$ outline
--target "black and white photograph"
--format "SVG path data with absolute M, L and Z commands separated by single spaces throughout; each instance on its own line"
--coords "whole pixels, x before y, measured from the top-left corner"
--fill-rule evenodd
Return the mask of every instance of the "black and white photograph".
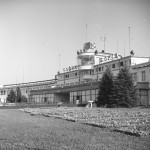
M 0 73 L 0 150 L 104 150 L 150 150 L 150 0 L 0 0 L 0 62 L 1 66 Z

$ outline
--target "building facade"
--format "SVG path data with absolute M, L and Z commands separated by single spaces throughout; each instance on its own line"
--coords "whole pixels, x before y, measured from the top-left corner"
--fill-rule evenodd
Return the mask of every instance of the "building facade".
M 87 103 L 87 101 L 94 101 L 97 99 L 99 88 L 100 81 L 102 77 L 102 75 L 108 66 L 110 68 L 114 76 L 118 74 L 120 69 L 126 65 L 130 68 L 135 84 L 140 94 L 140 105 L 150 105 L 150 57 L 137 57 L 132 55 L 125 57 L 120 56 L 122 55 L 107 53 L 103 51 L 99 52 L 96 48 L 95 44 L 90 43 L 85 43 L 82 50 L 77 51 L 77 65 L 64 68 L 62 73 L 58 72 L 58 73 L 53 80 L 49 80 L 34 82 L 20 84 L 10 85 L 4 85 L 0 90 L 0 98 L 6 101 L 6 98 L 10 90 L 10 89 L 14 89 L 18 86 L 20 87 L 23 95 L 25 95 L 30 103 L 54 103 L 61 102 L 72 103 L 76 103 L 78 99 L 80 104 Z

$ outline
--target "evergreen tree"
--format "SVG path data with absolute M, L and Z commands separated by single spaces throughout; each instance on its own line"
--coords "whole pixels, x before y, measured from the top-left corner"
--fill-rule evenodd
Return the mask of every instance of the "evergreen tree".
M 21 102 L 27 102 L 27 99 L 25 95 L 22 95 L 21 98 Z
M 7 102 L 13 103 L 16 102 L 16 93 L 12 90 L 10 90 L 10 92 L 7 97 Z
M 100 82 L 98 97 L 97 101 L 96 102 L 96 103 L 98 107 L 103 106 L 105 106 L 110 107 L 112 104 L 111 98 L 113 86 L 113 74 L 112 74 L 110 69 L 108 67 L 103 74 L 102 77 L 102 78 Z
M 115 84 L 117 88 L 117 94 L 118 104 L 116 105 L 127 107 L 132 107 L 137 105 L 137 91 L 133 81 L 132 76 L 128 67 L 126 65 L 125 67 L 121 69 L 117 77 L 118 82 L 115 83 L 117 84 Z
M 111 107 L 116 107 L 118 104 L 119 98 L 118 97 L 118 93 L 117 95 L 118 92 L 117 91 L 118 87 L 117 89 L 118 81 L 116 77 L 114 77 L 113 80 L 113 87 L 111 91 L 111 95 L 110 93 L 109 98 Z
M 21 92 L 20 87 L 17 87 L 16 92 L 16 100 L 19 104 L 21 101 L 22 96 Z

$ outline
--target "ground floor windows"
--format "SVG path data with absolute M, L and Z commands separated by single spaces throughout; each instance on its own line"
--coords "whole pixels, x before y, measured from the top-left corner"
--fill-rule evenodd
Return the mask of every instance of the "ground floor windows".
M 84 103 L 88 103 L 86 102 L 91 100 L 94 101 L 97 99 L 98 95 L 98 89 L 96 90 L 86 90 L 80 91 L 70 92 L 70 102 L 72 103 L 76 103 L 77 100 L 79 100 L 79 103 L 82 103 L 80 104 Z
M 36 103 L 53 103 L 54 101 L 54 94 L 37 94 L 39 95 L 34 95 L 30 96 L 30 101 Z
M 90 90 L 84 90 L 69 92 L 62 92 L 50 94 L 41 94 L 31 95 L 30 98 L 30 102 L 35 103 L 52 103 L 61 102 L 59 101 L 63 102 L 76 104 L 77 99 L 78 100 L 80 104 L 84 104 L 91 100 L 94 101 L 97 99 L 98 95 L 98 89 L 94 89 Z

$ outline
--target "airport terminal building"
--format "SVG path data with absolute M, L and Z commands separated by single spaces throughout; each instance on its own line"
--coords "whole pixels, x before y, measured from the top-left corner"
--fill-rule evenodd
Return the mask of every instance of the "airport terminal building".
M 6 102 L 7 95 L 8 95 L 11 89 L 16 90 L 16 87 L 20 87 L 22 94 L 28 98 L 28 102 L 33 103 L 58 103 L 56 102 L 76 103 L 76 100 L 79 100 L 79 103 L 82 104 L 87 103 L 87 101 L 94 101 L 97 99 L 99 88 L 100 81 L 105 70 L 108 66 L 110 68 L 114 76 L 118 74 L 120 69 L 126 65 L 129 66 L 131 72 L 137 89 L 140 95 L 140 105 L 150 105 L 150 57 L 135 57 L 132 52 L 131 55 L 124 57 L 120 56 L 122 55 L 107 53 L 104 51 L 97 51 L 95 44 L 89 43 L 85 43 L 82 50 L 77 51 L 77 64 L 74 66 L 69 66 L 66 68 L 64 68 L 62 73 L 58 72 L 54 79 L 34 82 L 16 84 L 6 85 L 0 88 L 0 96 L 1 102 Z

